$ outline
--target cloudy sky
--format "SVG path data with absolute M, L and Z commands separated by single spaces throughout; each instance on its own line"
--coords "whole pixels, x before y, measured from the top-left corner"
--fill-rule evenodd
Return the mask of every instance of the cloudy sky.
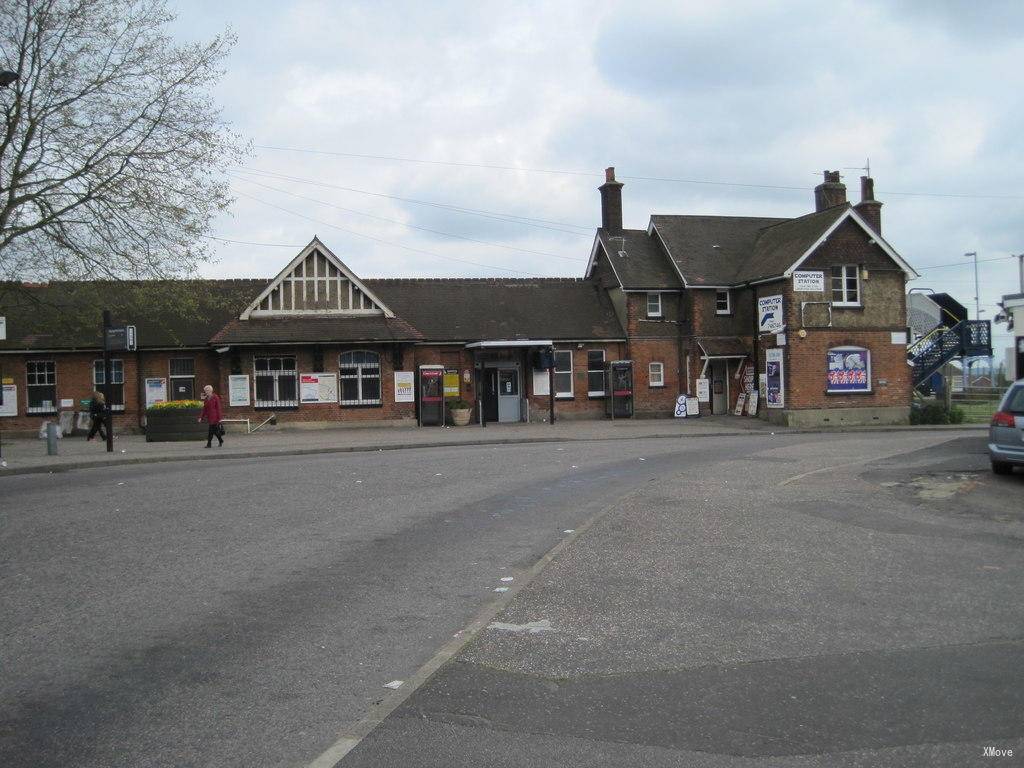
M 978 252 L 983 318 L 992 318 L 1000 295 L 1017 290 L 1016 253 L 1024 252 L 1024 101 L 1024 2 L 928 0 L 833 2 L 527 2 L 406 3 L 309 0 L 171 0 L 179 15 L 174 31 L 183 39 L 206 39 L 229 26 L 239 37 L 217 96 L 232 127 L 253 143 L 253 157 L 231 175 L 237 202 L 217 226 L 217 237 L 261 245 L 217 242 L 218 261 L 204 271 L 211 276 L 271 276 L 315 233 L 361 276 L 452 276 L 581 275 L 600 215 L 597 188 L 607 165 L 614 165 L 624 186 L 625 226 L 642 228 L 652 213 L 797 216 L 813 210 L 812 189 L 825 169 L 841 169 L 853 199 L 868 158 L 882 207 L 883 234 L 923 275 L 913 286 L 951 292 L 973 308 L 973 267 L 964 252 Z

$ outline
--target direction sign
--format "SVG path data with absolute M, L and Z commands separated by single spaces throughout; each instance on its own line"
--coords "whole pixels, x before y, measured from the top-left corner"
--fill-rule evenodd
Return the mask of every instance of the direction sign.
M 136 326 L 127 326 L 111 327 L 106 330 L 106 348 L 111 351 L 118 351 L 122 350 L 133 351 L 137 348 L 136 331 Z

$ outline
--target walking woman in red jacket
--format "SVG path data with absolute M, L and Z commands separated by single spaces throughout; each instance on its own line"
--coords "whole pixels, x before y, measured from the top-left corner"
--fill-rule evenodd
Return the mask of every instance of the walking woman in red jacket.
M 198 420 L 199 422 L 206 421 L 208 425 L 208 435 L 206 448 L 211 448 L 213 436 L 216 436 L 219 442 L 219 446 L 223 445 L 223 437 L 224 431 L 221 423 L 222 419 L 220 398 L 215 393 L 211 385 L 205 385 L 203 392 L 203 398 L 204 402 L 202 414 Z

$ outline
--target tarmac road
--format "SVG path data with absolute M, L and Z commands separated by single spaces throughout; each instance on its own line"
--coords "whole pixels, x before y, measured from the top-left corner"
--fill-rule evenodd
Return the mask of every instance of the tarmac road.
M 871 696 L 881 684 L 912 691 L 923 675 L 951 669 L 936 685 L 969 690 L 980 708 L 954 735 L 1020 739 L 1020 706 L 1020 521 L 958 516 L 916 503 L 921 490 L 892 459 L 864 469 L 876 455 L 903 454 L 904 466 L 928 466 L 921 450 L 950 443 L 948 434 L 889 433 L 882 435 L 790 435 L 454 448 L 109 468 L 0 479 L 0 527 L 3 633 L 0 643 L 0 764 L 7 766 L 300 766 L 309 764 L 389 692 L 384 683 L 408 679 L 491 601 L 507 576 L 518 578 L 572 530 L 609 510 L 510 604 L 501 620 L 516 624 L 547 616 L 557 630 L 533 635 L 485 631 L 350 754 L 343 765 L 523 765 L 716 764 L 703 759 L 771 758 L 870 748 L 906 749 L 949 729 L 962 701 L 924 693 L 908 700 L 931 718 L 890 721 Z M 778 692 L 789 694 L 797 669 L 809 698 L 781 712 Z M 889 531 L 894 519 L 877 516 L 891 501 L 907 531 Z M 813 713 L 813 735 L 800 741 L 793 736 Z M 876 517 L 854 523 L 865 507 Z

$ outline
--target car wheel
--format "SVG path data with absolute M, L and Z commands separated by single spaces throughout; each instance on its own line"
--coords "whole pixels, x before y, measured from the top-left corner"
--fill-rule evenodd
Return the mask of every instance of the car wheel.
M 1005 462 L 992 461 L 991 463 L 992 471 L 998 475 L 1006 475 L 1012 473 L 1012 465 Z

